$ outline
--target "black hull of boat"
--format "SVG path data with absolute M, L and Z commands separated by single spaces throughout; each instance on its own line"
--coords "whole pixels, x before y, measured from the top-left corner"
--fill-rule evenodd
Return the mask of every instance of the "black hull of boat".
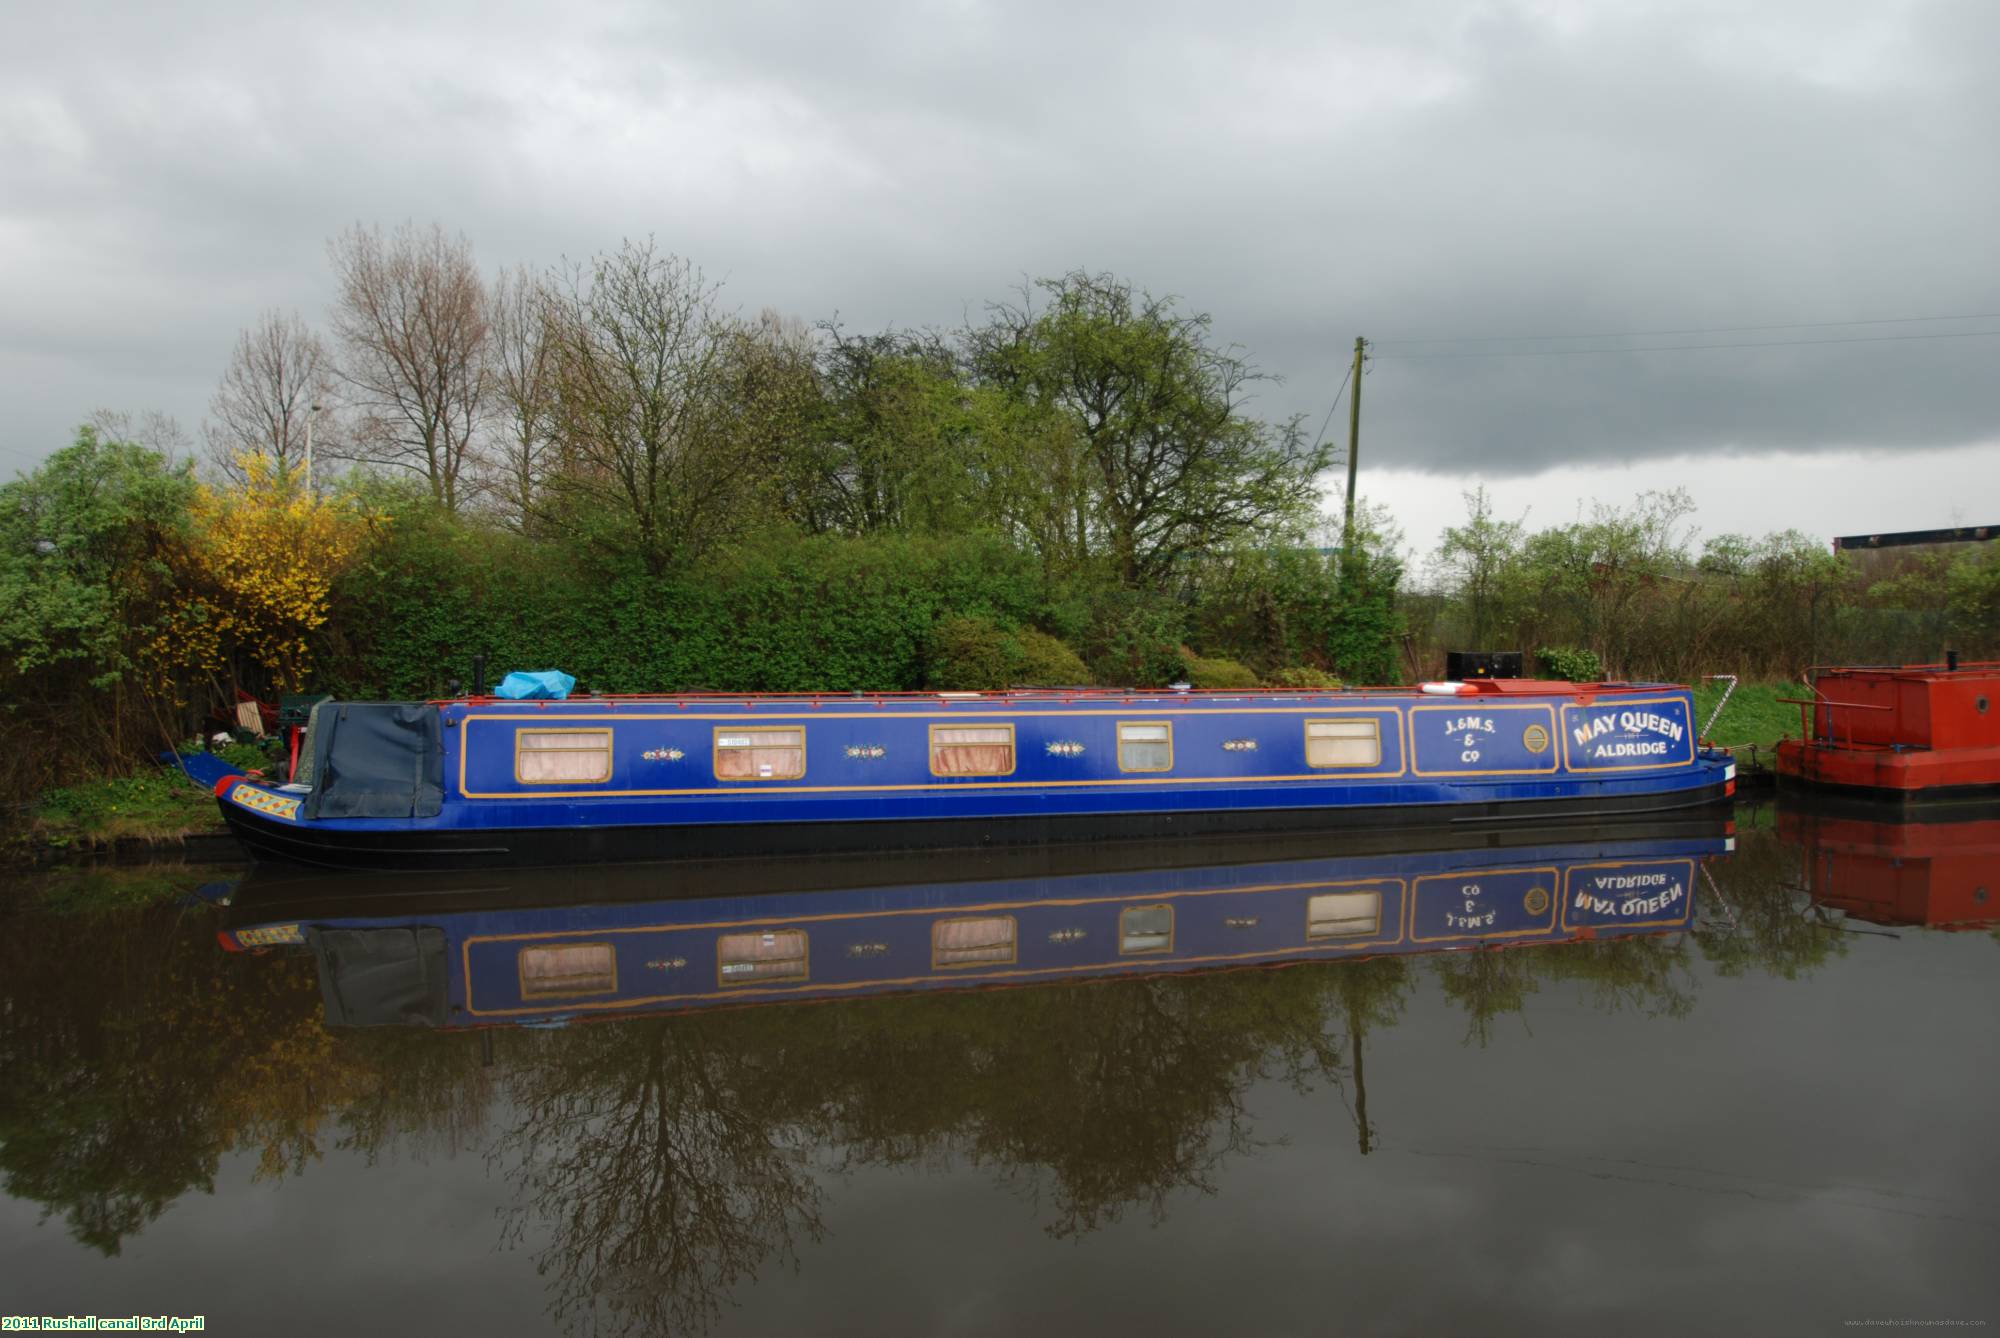
M 467 870 L 585 864 L 836 854 L 898 850 L 976 850 L 1015 845 L 1158 841 L 1213 836 L 1435 828 L 1460 834 L 1533 825 L 1551 830 L 1695 810 L 1728 803 L 1729 789 L 1722 784 L 1657 794 L 1440 805 L 1350 806 L 1174 813 L 1049 815 L 1021 818 L 767 824 L 681 825 L 344 833 L 272 820 L 225 802 L 221 814 L 249 853 L 256 859 L 331 868 L 386 871 Z

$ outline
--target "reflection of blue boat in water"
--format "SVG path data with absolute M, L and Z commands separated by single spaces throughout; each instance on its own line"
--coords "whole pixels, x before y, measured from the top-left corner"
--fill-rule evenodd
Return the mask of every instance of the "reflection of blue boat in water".
M 463 1026 L 530 1022 L 735 1005 L 1288 964 L 1388 954 L 1488 948 L 1675 930 L 1692 925 L 1698 862 L 1730 848 L 1727 824 L 1711 819 L 1466 848 L 1392 849 L 1324 856 L 1305 844 L 1192 843 L 1139 850 L 976 860 L 826 861 L 734 866 L 527 871 L 489 880 L 322 875 L 286 878 L 256 871 L 237 889 L 223 942 L 234 949 L 305 945 L 318 957 L 330 1023 Z M 693 894 L 660 898 L 666 879 Z

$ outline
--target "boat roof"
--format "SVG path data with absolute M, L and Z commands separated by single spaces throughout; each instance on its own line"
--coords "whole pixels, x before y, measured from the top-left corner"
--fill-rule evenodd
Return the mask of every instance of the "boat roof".
M 1598 696 L 1680 690 L 1682 685 L 1626 682 L 1579 683 L 1559 680 L 1511 679 L 1480 679 L 1461 682 L 1329 689 L 1244 688 L 1240 689 L 1122 688 L 1107 687 L 1023 688 L 983 691 L 927 691 L 780 693 L 710 692 L 579 694 L 563 699 L 520 699 L 477 695 L 435 700 L 435 705 L 543 707 L 583 701 L 598 706 L 625 704 L 685 707 L 743 706 L 816 707 L 862 703 L 885 705 L 962 704 L 1066 704 L 1187 702 L 1197 704 L 1269 702 L 1274 705 L 1351 700 L 1357 697 L 1402 697 L 1443 701 L 1468 697 L 1553 696 L 1586 699 Z
M 1808 670 L 1808 681 L 1822 681 L 1829 678 L 1874 678 L 1913 681 L 1947 681 L 2000 678 L 2000 661 L 1960 661 L 1955 667 L 1944 663 L 1899 665 L 1832 665 L 1814 666 Z

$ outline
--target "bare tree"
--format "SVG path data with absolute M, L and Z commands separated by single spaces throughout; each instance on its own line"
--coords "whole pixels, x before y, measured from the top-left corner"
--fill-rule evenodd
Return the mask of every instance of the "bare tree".
M 171 464 L 188 455 L 192 443 L 189 435 L 176 418 L 157 410 L 147 410 L 137 413 L 100 407 L 89 416 L 88 423 L 105 440 L 131 442 L 159 453 Z
M 538 505 L 552 445 L 552 362 L 550 342 L 543 336 L 549 298 L 546 284 L 525 266 L 497 274 L 489 290 L 489 386 L 492 401 L 494 464 L 503 506 L 524 524 Z
M 282 478 L 298 477 L 305 465 L 309 417 L 317 406 L 329 404 L 334 389 L 331 360 L 321 339 L 297 314 L 270 310 L 262 314 L 255 325 L 240 333 L 229 364 L 210 403 L 210 415 L 202 429 L 212 464 L 228 478 L 241 479 L 243 456 L 268 456 Z M 328 420 L 322 417 L 316 425 L 322 451 L 332 445 Z
M 714 289 L 689 262 L 629 240 L 618 252 L 569 269 L 552 287 L 545 328 L 552 363 L 551 425 L 561 465 L 551 480 L 550 519 L 578 532 L 606 538 L 637 553 L 655 573 L 732 535 L 745 520 L 743 501 L 758 479 L 759 456 L 743 449 L 729 409 L 727 364 L 738 327 L 716 310 Z
M 338 373 L 355 412 L 351 458 L 415 471 L 426 479 L 438 504 L 452 510 L 467 502 L 476 482 L 473 453 L 488 390 L 487 346 L 490 338 L 485 289 L 464 236 L 448 236 L 437 224 L 423 230 L 407 222 L 386 238 L 378 228 L 350 227 L 328 246 L 339 289 L 332 322 L 341 347 Z

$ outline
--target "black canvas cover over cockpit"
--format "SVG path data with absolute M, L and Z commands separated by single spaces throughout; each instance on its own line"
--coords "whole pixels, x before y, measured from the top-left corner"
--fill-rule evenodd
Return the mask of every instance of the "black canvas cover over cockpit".
M 441 810 L 443 787 L 443 754 L 439 709 L 429 704 L 325 703 L 315 708 L 311 730 L 311 789 L 303 808 L 308 818 L 419 818 L 436 816 Z
M 446 937 L 442 929 L 430 926 L 395 926 L 357 929 L 315 928 L 309 938 L 318 963 L 327 1025 L 338 1026 L 442 1026 L 446 1023 L 447 997 Z

